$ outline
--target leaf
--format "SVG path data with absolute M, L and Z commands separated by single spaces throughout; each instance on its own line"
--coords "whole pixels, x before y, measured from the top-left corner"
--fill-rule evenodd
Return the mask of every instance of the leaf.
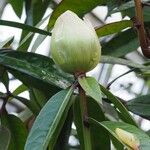
M 149 119 L 150 119 L 150 94 L 148 95 L 146 95 L 138 97 L 127 102 L 127 106 L 128 110 L 144 118 Z
M 61 88 L 65 88 L 71 84 L 65 79 L 59 73 L 56 69 L 52 60 L 53 59 L 47 58 L 49 57 L 43 56 L 38 54 L 21 52 L 8 50 L 9 51 L 0 51 L 0 64 L 4 66 L 17 78 L 27 85 L 37 88 L 38 88 L 50 94 L 51 93 L 55 93 Z
M 96 32 L 98 36 L 99 37 L 100 37 L 112 34 L 119 32 L 124 29 L 129 27 L 133 27 L 133 22 L 130 20 L 124 20 L 120 21 L 107 24 L 98 28 L 96 28 Z
M 72 125 L 73 117 L 73 112 L 72 107 L 71 107 L 68 113 L 67 117 L 63 126 L 60 133 L 54 148 L 54 150 L 61 150 L 59 149 L 63 150 L 67 150 L 68 149 L 70 133 L 72 128 L 71 129 Z
M 8 150 L 9 145 L 11 136 L 10 131 L 5 127 L 4 126 L 0 126 L 0 150 Z
M 86 93 L 86 94 L 90 96 L 94 99 L 99 103 L 102 103 L 101 91 L 100 90 L 98 83 L 95 79 L 96 78 L 90 77 L 80 77 L 79 76 L 78 81 L 80 85 Z
M 31 32 L 27 34 L 21 41 L 21 43 L 20 43 L 18 48 L 16 49 L 22 51 L 27 51 L 31 41 L 33 37 L 33 32 Z M 48 15 L 40 21 L 35 27 L 38 28 L 51 16 L 49 15 Z
M 62 0 L 53 12 L 49 21 L 48 26 L 48 30 L 50 30 L 54 24 L 57 18 L 64 12 L 68 10 L 70 10 L 77 14 L 78 16 L 83 17 L 83 15 L 89 12 L 98 5 L 102 4 L 106 1 L 102 0 L 85 0 L 87 1 L 81 0 L 63 0 L 63 2 Z
M 101 58 L 100 62 L 102 63 L 115 64 L 125 65 L 130 67 L 144 69 L 145 68 L 146 70 L 146 66 L 143 65 L 138 63 L 132 62 L 132 61 L 121 58 L 114 57 L 110 56 L 102 55 Z
M 12 6 L 16 14 L 19 18 L 21 18 L 23 7 L 23 0 L 18 0 L 20 1 L 16 0 L 8 0 L 8 1 Z
M 0 42 L 0 48 L 9 48 L 12 43 L 14 39 L 14 37 L 10 37 L 8 38 L 4 41 Z
M 92 119 L 90 119 L 91 123 L 95 123 L 100 126 L 102 126 L 114 137 L 124 145 L 125 145 L 119 138 L 116 133 L 116 131 L 115 133 L 116 128 L 119 128 L 124 130 L 133 134 L 139 139 L 140 145 L 139 149 L 142 150 L 149 150 L 150 142 L 150 138 L 145 132 L 138 128 L 132 125 L 122 122 L 115 122 L 109 121 L 97 122 L 96 120 Z
M 124 121 L 135 126 L 137 126 L 136 122 L 134 120 L 128 111 L 123 104 L 119 101 L 117 97 L 116 97 L 110 92 L 101 85 L 100 86 L 101 90 L 107 97 L 114 105 L 119 111 L 120 113 L 123 117 L 122 119 L 124 119 Z
M 0 20 L 0 25 L 12 27 L 19 28 L 23 30 L 26 30 L 32 32 L 41 34 L 48 35 L 49 35 L 50 37 L 51 33 L 41 29 L 39 29 L 35 27 L 28 25 L 16 22 L 4 20 Z
M 110 150 L 110 139 L 108 134 L 103 127 L 97 127 L 97 125 L 93 124 L 91 124 L 90 127 L 91 138 L 92 144 L 92 149 L 95 150 L 99 149 Z M 99 104 L 100 103 L 98 103 L 91 98 L 88 98 L 87 104 L 88 106 L 88 113 L 89 117 L 93 118 L 100 122 L 105 121 L 106 119 L 104 115 L 104 113 L 101 108 Z
M 134 51 L 139 47 L 139 43 L 138 40 L 137 35 L 134 31 L 133 29 L 129 29 L 125 31 L 120 33 L 113 38 L 109 41 L 105 43 L 102 43 L 102 53 L 103 55 L 107 55 L 117 57 L 121 57 L 125 55 L 130 52 Z
M 24 147 L 27 135 L 27 131 L 24 124 L 23 123 L 19 118 L 13 115 L 7 114 L 7 112 L 3 112 L 1 115 L 1 124 L 9 129 L 11 134 L 11 140 L 9 145 L 9 149 L 7 150 L 19 150 L 24 149 Z
M 61 129 L 64 123 L 64 121 L 68 112 L 71 103 L 70 98 L 73 92 L 73 88 L 71 87 L 70 89 L 64 90 L 61 91 L 53 96 L 45 105 L 37 117 L 30 132 L 25 146 L 25 150 L 30 150 L 32 146 L 33 148 L 34 146 L 34 150 L 46 150 L 47 146 L 49 145 L 50 148 L 53 149 L 55 143 L 59 135 Z
M 86 128 L 83 122 L 84 122 L 83 114 L 84 116 L 83 112 L 83 108 L 84 110 L 82 103 L 81 104 L 81 100 L 78 96 L 75 100 L 73 107 L 73 112 L 75 127 L 76 125 L 77 134 L 79 138 L 81 150 L 84 150 L 89 148 L 90 149 L 92 148 L 91 141 L 90 130 L 87 126 Z M 87 133 L 88 131 L 88 135 Z

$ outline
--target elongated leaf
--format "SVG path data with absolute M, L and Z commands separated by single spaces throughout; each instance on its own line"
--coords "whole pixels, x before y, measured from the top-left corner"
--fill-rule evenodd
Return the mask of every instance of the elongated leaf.
M 39 114 L 36 119 L 30 132 L 26 143 L 25 150 L 30 150 L 32 146 L 34 149 L 35 150 L 46 150 L 46 149 L 49 144 L 49 146 L 52 150 L 57 139 L 62 126 L 63 126 L 64 120 L 64 116 L 66 117 L 68 111 L 72 102 L 70 100 L 73 90 L 72 86 L 70 89 L 60 91 L 60 92 L 55 95 L 48 101 Z
M 139 44 L 138 39 L 136 33 L 133 29 L 130 29 L 126 31 L 120 33 L 108 42 L 107 42 L 103 44 L 102 45 L 102 53 L 103 55 L 107 55 L 116 57 L 120 57 L 125 55 L 130 52 L 134 51 L 138 48 Z
M 68 149 L 70 133 L 72 128 L 70 127 L 72 127 L 73 115 L 73 111 L 72 107 L 71 107 L 68 113 L 68 115 L 63 126 L 59 136 L 55 145 L 54 150 L 61 150 L 59 149 L 63 150 L 67 150 Z
M 9 144 L 10 143 L 11 135 L 9 129 L 5 128 L 7 127 L 1 126 L 0 127 L 0 150 L 8 150 Z
M 139 68 L 143 69 L 147 67 L 143 65 L 138 63 L 135 63 L 131 61 L 125 59 L 109 56 L 107 56 L 103 55 L 102 57 L 101 55 L 101 59 L 100 62 L 104 63 L 113 64 L 117 64 L 124 65 L 135 68 Z
M 92 147 L 91 142 L 91 137 L 89 131 L 90 133 L 90 129 L 89 127 L 85 127 L 84 123 L 83 108 L 85 106 L 83 106 L 80 98 L 78 97 L 77 97 L 74 103 L 73 108 L 74 112 L 73 110 L 74 116 L 73 114 L 74 118 L 74 122 L 76 127 L 78 137 L 80 142 L 80 146 L 81 150 L 83 150 L 87 149 L 87 146 L 90 150 Z M 88 131 L 89 134 L 87 136 L 87 129 Z M 88 141 L 89 139 L 90 141 Z
M 86 93 L 86 94 L 90 96 L 94 99 L 99 103 L 102 103 L 101 91 L 100 90 L 98 83 L 95 79 L 96 78 L 90 77 L 79 77 L 78 80 L 80 85 L 84 90 Z
M 28 53 L 13 51 L 1 51 L 0 54 L 0 64 L 8 68 L 11 73 L 19 79 L 25 83 L 25 85 L 28 85 L 37 88 L 44 89 L 48 89 L 44 91 L 50 94 L 52 91 L 52 93 L 56 93 L 59 89 L 58 87 L 64 88 L 71 84 L 67 82 L 67 80 L 63 78 L 55 68 L 53 61 L 49 58 L 41 55 L 32 53 Z M 49 89 L 49 86 L 54 87 Z
M 133 22 L 130 20 L 123 20 L 121 21 L 110 23 L 100 27 L 101 28 L 96 28 L 96 32 L 99 37 L 100 37 L 112 34 L 119 32 L 124 29 L 129 27 L 133 27 Z
M 48 28 L 49 29 L 51 29 L 55 22 L 58 17 L 59 16 L 64 12 L 68 10 L 70 10 L 74 12 L 79 16 L 81 17 L 85 14 L 89 12 L 98 5 L 102 4 L 106 1 L 102 0 L 85 0 L 87 1 L 81 0 L 63 0 L 63 2 L 62 0 L 53 12 L 51 17 L 49 21 Z
M 110 150 L 110 139 L 108 134 L 103 127 L 97 127 L 97 125 L 93 124 L 90 125 L 90 126 L 92 145 L 92 149 L 95 150 L 99 149 Z M 88 108 L 88 113 L 89 117 L 93 118 L 100 122 L 105 121 L 106 119 L 104 115 L 104 113 L 101 108 L 99 104 L 97 102 L 90 98 L 89 97 L 87 102 Z
M 136 122 L 134 120 L 128 111 L 122 103 L 110 92 L 102 86 L 100 86 L 101 90 L 113 104 L 114 104 L 116 108 L 118 108 L 123 117 L 124 121 L 130 124 L 137 126 Z
M 127 108 L 132 112 L 138 115 L 147 119 L 150 119 L 150 94 L 148 95 L 146 95 L 138 97 L 127 102 Z
M 50 37 L 51 33 L 41 29 L 39 29 L 35 27 L 28 25 L 16 22 L 4 20 L 0 20 L 0 25 L 2 25 L 12 27 L 18 28 L 32 32 L 37 33 L 44 34 L 45 35 L 49 35 Z
M 16 0 L 8 0 L 8 1 L 12 6 L 16 14 L 20 19 L 21 17 L 21 16 L 23 9 L 23 0 L 18 0 L 20 1 Z
M 123 144 L 124 143 L 120 140 L 115 131 L 117 127 L 118 128 L 119 128 L 131 133 L 136 136 L 139 140 L 140 144 L 139 149 L 142 150 L 149 150 L 150 144 L 150 138 L 145 132 L 138 128 L 132 125 L 126 123 L 120 122 L 114 122 L 108 121 L 98 122 L 92 119 L 91 118 L 91 122 L 94 123 L 99 124 L 99 125 L 104 127 L 107 131 L 119 141 Z
M 16 49 L 22 51 L 27 51 L 31 41 L 33 37 L 33 32 L 31 32 L 27 34 L 21 41 L 21 43 L 20 43 L 18 48 Z M 38 28 L 51 16 L 49 15 L 48 15 L 40 21 L 35 27 Z
M 7 114 L 6 110 L 5 112 L 4 110 L 1 115 L 1 124 L 4 126 L 8 128 L 11 134 L 11 138 L 8 150 L 19 150 L 24 149 L 25 142 L 27 137 L 27 131 L 24 124 L 23 123 L 19 118 L 13 115 Z

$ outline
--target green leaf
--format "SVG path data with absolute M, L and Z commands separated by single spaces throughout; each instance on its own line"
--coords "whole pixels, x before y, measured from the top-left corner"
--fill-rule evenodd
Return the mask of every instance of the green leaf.
M 50 94 L 51 93 L 57 93 L 55 92 L 59 90 L 59 88 L 65 88 L 71 84 L 65 79 L 59 73 L 56 69 L 52 60 L 53 59 L 47 58 L 49 57 L 43 56 L 38 54 L 21 52 L 15 51 L 1 51 L 0 54 L 0 64 L 4 66 L 17 78 L 22 81 L 26 85 L 41 89 L 42 90 Z
M 5 127 L 4 126 L 0 126 L 0 150 L 8 150 L 9 145 L 11 136 L 10 131 Z
M 10 37 L 5 40 L 1 42 L 0 43 L 0 48 L 9 48 L 12 43 L 14 39 L 14 37 Z
M 25 150 L 30 150 L 32 146 L 36 150 L 46 150 L 47 146 L 49 146 L 52 150 L 54 146 L 57 139 L 59 135 L 59 133 L 63 125 L 67 114 L 70 107 L 70 104 L 73 102 L 69 100 L 73 92 L 73 88 L 71 87 L 70 89 L 64 90 L 61 91 L 52 97 L 45 105 L 37 117 L 30 132 L 25 146 Z
M 99 87 L 98 82 L 94 79 L 96 78 L 90 77 L 80 77 L 79 76 L 78 81 L 80 85 L 86 93 L 86 94 L 90 96 L 94 99 L 99 103 L 102 103 L 101 91 Z
M 64 150 L 68 150 L 69 140 L 70 135 L 72 127 L 71 129 L 72 125 L 73 117 L 73 111 L 72 107 L 71 107 L 68 113 L 68 115 L 63 126 L 58 138 L 54 148 L 54 150 L 61 150 L 59 149 Z
M 21 18 L 23 7 L 23 0 L 18 0 L 20 1 L 16 0 L 8 0 L 8 1 L 12 6 L 16 14 L 19 18 Z
M 48 30 L 50 30 L 54 24 L 57 18 L 64 12 L 68 10 L 70 10 L 77 14 L 78 16 L 83 17 L 84 15 L 85 14 L 89 12 L 93 9 L 98 5 L 102 4 L 106 1 L 102 0 L 85 0 L 87 1 L 83 0 L 63 0 L 63 2 L 62 0 L 53 12 L 49 21 L 48 28 Z
M 0 65 L 0 82 L 2 82 L 5 86 L 7 91 L 9 88 L 9 82 L 8 71 L 7 73 L 6 68 Z
M 118 128 L 119 128 L 131 133 L 135 135 L 139 140 L 140 144 L 139 149 L 142 150 L 149 150 L 150 144 L 150 138 L 145 132 L 138 128 L 132 125 L 122 122 L 115 122 L 109 121 L 97 122 L 96 120 L 92 119 L 90 119 L 91 123 L 94 123 L 100 126 L 102 126 L 114 137 L 124 145 L 125 145 L 119 138 L 116 133 L 115 131 L 117 127 Z
M 134 113 L 144 118 L 149 119 L 150 119 L 150 94 L 148 95 L 146 95 L 138 97 L 127 102 L 127 106 L 128 110 L 129 110 Z
M 79 97 L 78 96 L 75 100 L 73 107 L 73 111 L 74 121 L 76 127 L 78 138 L 79 136 L 80 146 L 81 150 L 85 150 L 88 146 L 90 150 L 91 146 L 92 148 L 91 142 L 87 141 L 88 138 L 88 140 L 92 137 L 89 137 L 89 134 L 87 137 L 86 131 L 87 133 L 87 128 L 86 130 L 84 125 L 83 121 L 84 123 L 83 116 L 83 107 L 81 103 L 81 101 Z
M 25 126 L 21 120 L 17 117 L 13 115 L 7 114 L 6 110 L 5 112 L 4 110 L 1 115 L 1 124 L 9 129 L 9 130 L 11 134 L 11 138 L 9 146 L 9 149 L 7 150 L 20 150 L 24 149 L 25 142 L 27 137 L 27 131 Z
M 23 30 L 26 30 L 32 32 L 41 34 L 48 35 L 49 35 L 50 37 L 51 33 L 41 29 L 39 29 L 35 27 L 28 25 L 16 22 L 4 20 L 0 20 L 0 25 L 12 27 L 19 28 Z
M 120 33 L 113 38 L 109 41 L 105 43 L 102 44 L 102 53 L 103 55 L 107 55 L 117 57 L 121 57 L 125 55 L 130 52 L 134 51 L 138 48 L 139 44 L 136 32 L 132 29 L 129 29 L 125 31 Z
M 29 33 L 22 39 L 20 45 L 19 43 L 19 47 L 16 49 L 22 51 L 27 51 L 29 46 L 34 34 L 32 33 L 34 32 L 31 32 Z M 49 15 L 48 15 L 40 21 L 35 27 L 38 28 L 51 16 Z
M 96 28 L 96 32 L 98 36 L 99 37 L 100 37 L 116 33 L 121 31 L 126 28 L 131 27 L 133 27 L 133 22 L 130 20 L 124 20 L 120 21 L 107 24 L 98 28 Z
M 125 65 L 130 67 L 144 69 L 145 68 L 146 70 L 146 66 L 143 65 L 138 63 L 135 63 L 131 61 L 124 59 L 110 56 L 106 56 L 104 55 L 102 56 L 101 57 L 101 58 L 100 62 L 102 63 L 115 64 Z
M 91 140 L 92 145 L 92 149 L 95 150 L 99 149 L 110 150 L 110 139 L 108 134 L 103 127 L 97 127 L 97 125 L 95 124 L 91 124 L 90 126 Z M 101 121 L 105 121 L 106 119 L 104 115 L 104 113 L 101 108 L 99 104 L 100 103 L 98 103 L 91 98 L 88 98 L 87 104 L 88 108 L 88 113 L 89 117 L 93 118 L 98 121 L 101 122 Z
M 107 97 L 114 105 L 119 111 L 120 113 L 123 117 L 122 119 L 124 119 L 124 121 L 130 124 L 137 126 L 136 122 L 134 120 L 124 105 L 119 101 L 117 97 L 114 96 L 114 95 L 101 85 L 100 87 L 102 92 L 107 96 Z

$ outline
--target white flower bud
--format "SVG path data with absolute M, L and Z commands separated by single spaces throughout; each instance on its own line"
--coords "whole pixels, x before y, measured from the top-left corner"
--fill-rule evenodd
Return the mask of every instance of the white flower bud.
M 97 36 L 95 31 L 93 27 L 82 20 L 74 13 L 68 10 L 60 16 L 57 19 L 52 32 L 51 43 L 51 51 L 52 57 L 54 61 L 60 68 L 66 72 L 74 74 L 83 73 L 85 73 L 91 70 L 97 65 L 100 60 L 101 52 L 101 47 Z

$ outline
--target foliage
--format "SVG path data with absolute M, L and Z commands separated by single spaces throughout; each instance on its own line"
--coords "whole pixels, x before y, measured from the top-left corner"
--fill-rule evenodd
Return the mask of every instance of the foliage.
M 120 128 L 136 136 L 139 141 L 139 150 L 148 150 L 150 146 L 150 138 L 148 134 L 142 130 L 136 119 L 132 116 L 135 114 L 150 121 L 150 94 L 148 94 L 150 87 L 150 61 L 143 56 L 150 58 L 149 42 L 150 24 L 150 0 L 142 0 L 144 20 L 138 15 L 142 15 L 141 10 L 136 6 L 140 6 L 136 2 L 141 1 L 125 0 L 118 1 L 114 0 L 62 0 L 59 4 L 57 1 L 45 0 L 6 0 L 6 4 L 10 4 L 18 17 L 21 18 L 23 10 L 25 8 L 26 16 L 24 23 L 0 19 L 0 25 L 22 29 L 22 33 L 17 48 L 13 48 L 14 41 L 14 37 L 10 37 L 4 41 L 0 41 L 0 82 L 4 85 L 6 92 L 0 91 L 0 99 L 2 104 L 0 110 L 0 149 L 7 150 L 44 150 L 48 149 L 51 150 L 70 149 L 95 150 L 99 149 L 108 150 L 112 149 L 112 146 L 119 150 L 128 149 L 134 149 L 119 138 L 115 132 L 116 128 Z M 106 87 L 92 77 L 80 76 L 77 78 L 62 71 L 56 66 L 51 57 L 35 53 L 46 37 L 50 37 L 56 19 L 66 10 L 70 10 L 74 12 L 81 18 L 88 13 L 102 23 L 94 29 L 101 41 L 102 51 L 101 64 L 109 64 L 114 65 L 118 64 L 123 65 L 129 68 L 130 72 L 134 72 L 139 78 L 143 80 L 144 84 L 148 89 L 146 95 L 139 95 L 127 102 L 123 99 L 116 96 L 109 88 L 116 80 L 110 83 L 106 82 Z M 108 10 L 105 20 L 102 20 L 95 15 L 92 10 L 99 6 L 106 6 Z M 121 13 L 122 20 L 110 23 L 105 22 L 110 16 L 117 12 Z M 143 59 L 144 63 L 142 64 L 133 60 L 128 60 L 126 55 L 132 52 Z M 10 90 L 10 84 L 13 79 L 20 80 L 22 84 L 13 91 Z M 17 115 L 11 114 L 9 108 L 13 103 L 17 103 L 15 107 Z M 69 141 L 70 136 L 74 136 L 78 142 L 74 147 Z M 29 98 L 18 95 L 26 91 L 29 93 Z M 49 8 L 53 9 L 52 14 L 44 15 Z M 144 56 L 136 50 L 141 46 Z M 46 27 L 41 27 L 47 20 Z M 37 37 L 33 41 L 33 37 L 38 33 Z M 126 15 L 131 19 L 124 19 Z M 144 36 L 141 28 L 144 27 Z M 75 124 L 75 128 L 71 127 Z M 31 51 L 28 50 L 31 46 Z M 145 38 L 149 40 L 144 41 Z M 115 113 L 110 113 L 112 111 Z

